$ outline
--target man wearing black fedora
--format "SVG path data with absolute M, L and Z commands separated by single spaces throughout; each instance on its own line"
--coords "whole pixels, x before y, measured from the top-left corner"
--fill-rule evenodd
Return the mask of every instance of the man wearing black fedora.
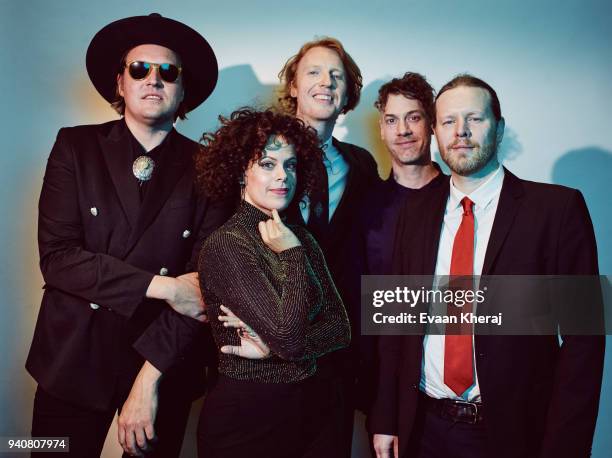
M 96 89 L 123 117 L 106 124 L 61 128 L 49 157 L 40 198 L 38 235 L 41 269 L 45 283 L 42 302 L 26 367 L 38 383 L 34 404 L 32 435 L 38 437 L 69 437 L 70 456 L 99 457 L 114 414 L 119 410 L 119 441 L 127 454 L 170 457 L 179 455 L 191 402 L 204 388 L 204 350 L 207 336 L 201 324 L 205 315 L 195 267 L 199 248 L 204 238 L 226 219 L 226 208 L 195 193 L 192 156 L 198 145 L 173 129 L 174 122 L 202 103 L 213 91 L 218 75 L 217 59 L 207 41 L 193 29 L 176 21 L 154 14 L 117 20 L 100 30 L 90 43 L 86 58 L 88 74 Z

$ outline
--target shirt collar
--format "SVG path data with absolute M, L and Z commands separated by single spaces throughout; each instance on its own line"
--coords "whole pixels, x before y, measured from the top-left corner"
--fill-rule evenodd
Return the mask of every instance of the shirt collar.
M 266 221 L 271 218 L 271 217 L 253 205 L 249 203 L 245 200 L 242 200 L 239 205 L 237 210 L 233 217 L 237 221 L 244 227 L 248 228 L 252 231 L 258 231 L 258 224 L 262 221 Z
M 325 140 L 326 141 L 321 142 L 320 146 L 325 152 L 332 144 L 332 135 Z
M 504 172 L 503 168 L 500 164 L 495 172 L 482 184 L 468 195 L 456 188 L 451 177 L 450 182 L 450 198 L 449 205 L 451 210 L 461 206 L 461 201 L 466 195 L 475 204 L 475 208 L 480 209 L 484 209 L 500 194 L 503 183 L 504 176 Z
M 157 146 L 148 152 L 142 147 L 125 122 L 123 117 L 120 124 L 122 135 L 129 135 L 131 146 L 134 159 L 142 155 L 146 155 L 157 160 L 165 149 L 170 144 L 175 133 L 175 129 L 173 127 L 168 133 L 162 142 Z
M 431 164 L 438 173 L 430 181 L 420 188 L 409 188 L 402 185 L 397 182 L 393 173 L 393 169 L 391 169 L 389 176 L 385 181 L 388 184 L 393 187 L 398 189 L 412 191 L 416 192 L 425 191 L 430 188 L 438 184 L 442 180 L 446 177 L 437 162 L 433 161 L 432 160 Z
M 331 135 L 327 140 L 321 143 L 321 148 L 324 154 L 324 159 L 326 159 L 330 164 L 336 160 L 337 158 L 341 156 L 339 151 L 337 149 L 333 144 L 333 138 Z

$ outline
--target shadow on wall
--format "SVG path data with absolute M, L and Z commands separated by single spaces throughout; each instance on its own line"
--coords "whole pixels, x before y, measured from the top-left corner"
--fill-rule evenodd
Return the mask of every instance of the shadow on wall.
M 612 175 L 612 152 L 595 147 L 588 147 L 566 152 L 553 164 L 552 179 L 554 183 L 579 189 L 584 195 L 593 223 L 597 241 L 600 272 L 605 275 L 612 275 L 612 215 L 610 211 L 609 195 L 611 190 L 610 179 Z M 612 437 L 609 433 L 612 422 L 612 355 L 609 350 L 612 340 L 608 335 L 607 340 L 607 352 L 605 360 L 604 375 L 601 393 L 600 406 L 592 453 L 594 458 L 608 456 L 612 446 Z
M 203 105 L 194 112 L 188 115 L 188 119 L 179 124 L 179 128 L 183 134 L 197 141 L 205 131 L 214 131 L 218 126 L 218 115 L 228 116 L 239 107 L 250 106 L 261 109 L 276 103 L 276 91 L 277 85 L 260 83 L 251 66 L 247 64 L 223 68 L 219 73 L 218 83 L 211 97 L 205 101 Z
M 560 156 L 553 166 L 552 179 L 554 183 L 579 189 L 585 197 L 594 226 L 597 241 L 601 274 L 612 274 L 612 216 L 609 197 L 612 190 L 610 182 L 612 175 L 612 153 L 596 147 L 588 147 L 570 151 Z
M 378 121 L 378 112 L 374 107 L 374 102 L 377 100 L 379 87 L 387 81 L 380 79 L 374 81 L 363 88 L 359 104 L 354 111 L 350 112 L 341 121 L 341 126 L 346 129 L 345 140 L 367 149 L 373 156 L 378 164 L 378 170 L 381 177 L 385 178 L 390 174 L 391 165 L 388 153 L 385 146 L 380 137 L 380 131 Z

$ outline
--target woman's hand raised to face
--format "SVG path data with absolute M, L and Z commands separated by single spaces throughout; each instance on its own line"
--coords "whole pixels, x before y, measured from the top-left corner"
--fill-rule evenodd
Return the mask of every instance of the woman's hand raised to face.
M 272 219 L 260 222 L 258 227 L 262 238 L 265 244 L 276 253 L 279 253 L 294 247 L 301 245 L 300 241 L 290 229 L 282 222 L 276 209 L 272 209 Z

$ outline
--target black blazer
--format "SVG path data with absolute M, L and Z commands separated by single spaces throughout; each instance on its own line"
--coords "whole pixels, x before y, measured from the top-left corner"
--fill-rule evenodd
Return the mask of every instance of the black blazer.
M 41 269 L 45 283 L 45 289 L 26 368 L 43 388 L 56 397 L 96 409 L 108 409 L 116 389 L 128 389 L 145 358 L 166 374 L 164 380 L 186 377 L 183 393 L 203 384 L 202 348 L 198 362 L 191 344 L 196 339 L 204 339 L 203 326 L 196 321 L 178 314 L 162 301 L 146 299 L 145 294 L 153 275 L 162 273 L 172 276 L 195 270 L 199 248 L 204 238 L 227 218 L 227 209 L 198 196 L 194 188 L 193 154 L 198 145 L 175 131 L 170 132 L 168 149 L 161 158 L 141 205 L 137 181 L 132 174 L 132 159 L 129 132 L 121 120 L 104 124 L 60 129 L 48 161 L 40 198 L 38 233 Z
M 561 347 L 556 336 L 494 336 L 476 335 L 475 340 L 476 367 L 485 410 L 488 446 L 492 457 L 583 457 L 589 455 L 597 416 L 603 366 L 605 341 L 603 336 L 564 336 Z M 524 181 L 505 170 L 505 177 L 483 267 L 483 275 L 598 275 L 596 244 L 592 225 L 584 199 L 579 191 L 560 186 Z M 415 419 L 421 369 L 423 339 L 419 336 L 381 337 L 379 345 L 380 366 L 376 399 L 367 425 L 372 433 L 399 434 L 400 456 L 408 456 L 408 443 Z M 449 193 L 448 180 L 430 200 L 407 200 L 401 214 L 395 242 L 394 273 L 430 275 L 434 273 L 444 212 Z
M 346 257 L 350 250 L 348 237 L 360 209 L 361 204 L 374 184 L 380 180 L 377 171 L 377 165 L 373 157 L 367 150 L 352 144 L 341 142 L 333 138 L 332 143 L 338 150 L 349 166 L 346 184 L 342 197 L 326 229 L 318 234 L 313 233 L 326 258 L 327 263 L 335 282 L 339 282 L 346 267 Z M 306 224 L 299 210 L 298 202 L 293 202 L 286 212 L 291 222 L 306 226 Z M 326 173 L 322 163 L 321 173 Z
M 348 289 L 351 285 L 351 278 L 348 263 L 349 256 L 352 250 L 350 234 L 356 223 L 361 206 L 369 192 L 374 189 L 376 183 L 380 181 L 375 160 L 367 150 L 355 145 L 339 141 L 333 137 L 332 142 L 349 166 L 346 185 L 340 201 L 327 227 L 322 231 L 310 231 L 323 251 L 327 265 L 346 308 L 351 324 L 353 337 L 359 335 L 360 331 L 357 327 L 359 310 L 350 310 L 348 298 Z M 333 365 L 326 360 L 342 360 L 342 364 L 335 369 L 341 372 L 350 369 L 353 365 L 347 356 L 348 350 L 342 350 L 325 356 L 319 360 L 319 365 Z M 286 212 L 289 221 L 295 224 L 306 225 L 302 216 L 297 202 L 293 202 Z M 321 173 L 326 173 L 324 166 L 321 163 Z M 353 338 L 351 347 L 357 341 Z

